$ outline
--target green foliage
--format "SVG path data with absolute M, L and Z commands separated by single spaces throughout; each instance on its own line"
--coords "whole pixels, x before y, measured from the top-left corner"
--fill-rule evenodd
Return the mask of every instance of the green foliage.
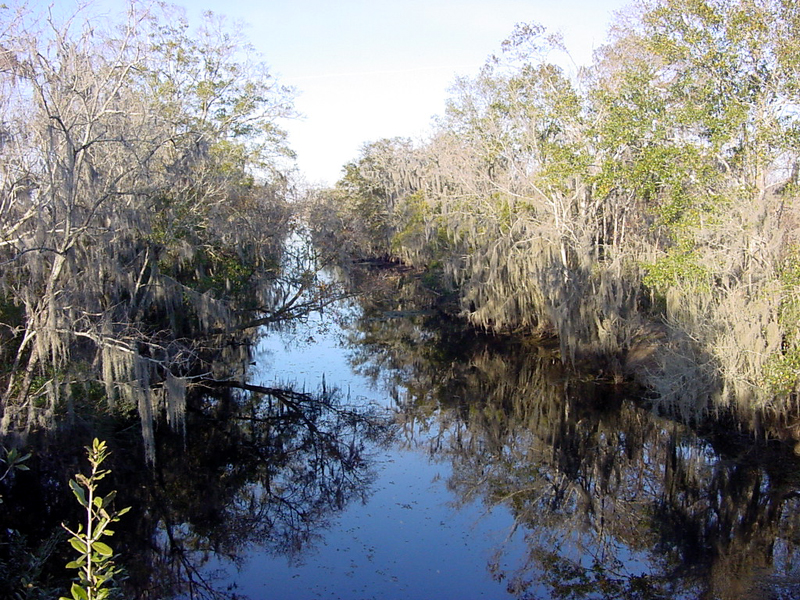
M 770 355 L 764 368 L 763 383 L 771 393 L 778 395 L 786 395 L 797 392 L 800 385 L 800 249 L 795 249 L 785 260 L 779 273 L 782 294 L 778 317 L 783 335 L 783 340 L 780 351 Z
M 795 386 L 800 350 L 796 285 L 776 276 L 797 220 L 798 166 L 800 162 L 800 84 L 800 4 L 783 0 L 643 0 L 636 15 L 616 23 L 609 43 L 599 49 L 591 69 L 571 75 L 557 59 L 560 43 L 540 26 L 520 24 L 474 77 L 458 77 L 433 136 L 421 146 L 381 143 L 366 147 L 360 159 L 350 164 L 329 205 L 339 219 L 327 229 L 350 231 L 363 252 L 379 249 L 419 267 L 434 261 L 459 294 L 462 313 L 474 324 L 493 331 L 556 332 L 565 361 L 583 355 L 623 362 L 639 332 L 660 311 L 643 312 L 642 286 L 660 306 L 669 307 L 668 348 L 654 358 L 660 367 L 641 377 L 662 397 L 742 399 L 739 406 L 765 407 L 764 387 L 790 395 Z M 684 377 L 703 384 L 692 390 L 673 388 Z M 776 289 L 781 288 L 779 325 L 776 318 Z
M 113 595 L 113 578 L 120 573 L 113 561 L 113 550 L 103 539 L 115 533 L 109 527 L 130 510 L 130 506 L 115 512 L 111 507 L 117 492 L 115 490 L 104 496 L 97 493 L 99 483 L 110 471 L 99 468 L 108 455 L 106 443 L 95 438 L 91 447 L 86 447 L 91 470 L 89 477 L 79 473 L 68 483 L 76 499 L 86 512 L 86 525 L 79 524 L 76 532 L 64 525 L 64 529 L 71 535 L 69 543 L 78 554 L 78 558 L 69 562 L 66 567 L 79 570 L 78 582 L 73 582 L 70 590 L 71 598 L 63 597 L 59 600 L 105 600 Z
M 200 293 L 211 292 L 216 298 L 233 297 L 240 295 L 248 290 L 248 284 L 256 274 L 256 268 L 233 250 L 221 247 L 217 248 L 207 246 L 200 249 L 193 255 L 192 260 L 184 264 L 166 257 L 159 261 L 159 267 L 160 273 L 171 277 L 193 291 Z
M 0 464 L 4 466 L 4 471 L 0 475 L 0 483 L 15 471 L 28 471 L 29 467 L 24 463 L 31 457 L 31 453 L 23 454 L 17 449 L 15 448 L 8 449 L 3 446 L 4 457 L 0 459 Z M 2 495 L 0 495 L 0 504 L 2 504 Z
M 651 288 L 658 293 L 664 295 L 669 288 L 688 284 L 693 288 L 707 291 L 710 287 L 710 274 L 707 268 L 699 264 L 697 250 L 684 239 L 681 244 L 670 249 L 665 256 L 654 263 L 645 265 L 645 273 L 642 280 L 643 284 Z
M 430 269 L 441 271 L 442 267 L 439 261 L 446 258 L 450 248 L 447 228 L 439 226 L 437 222 L 438 215 L 423 190 L 417 190 L 402 198 L 395 211 L 395 228 L 391 242 L 391 249 L 392 253 L 413 264 L 423 263 Z
M 274 290 L 285 238 L 291 231 L 288 202 L 291 153 L 278 121 L 293 115 L 291 90 L 278 84 L 238 31 L 210 13 L 193 29 L 181 10 L 163 3 L 132 3 L 120 20 L 95 20 L 90 7 L 63 22 L 43 8 L 22 6 L 3 31 L 13 73 L 0 91 L 0 105 L 9 107 L 3 135 L 19 143 L 0 145 L 0 264 L 0 383 L 3 389 L 3 428 L 49 427 L 96 391 L 89 386 L 102 381 L 110 409 L 133 406 L 141 409 L 144 438 L 158 412 L 150 409 L 150 392 L 170 375 L 182 376 L 221 351 L 207 337 L 255 322 L 299 298 Z
M 2 475 L 0 475 L 0 481 L 6 478 L 13 470 L 24 471 L 30 470 L 28 466 L 24 464 L 31 456 L 31 453 L 22 454 L 15 448 L 8 449 L 4 448 L 5 458 L 0 458 L 0 462 L 4 463 L 6 467 Z
M 779 353 L 776 353 L 771 355 L 764 367 L 763 379 L 763 383 L 769 392 L 774 395 L 781 396 L 786 396 L 796 391 L 800 380 L 800 348 L 795 347 Z
M 206 10 L 199 28 L 191 29 L 184 14 L 177 11 L 159 22 L 154 22 L 149 32 L 152 59 L 144 79 L 159 104 L 160 111 L 177 119 L 185 131 L 205 133 L 211 141 L 210 153 L 217 159 L 220 170 L 242 176 L 242 167 L 254 164 L 271 171 L 275 169 L 275 157 L 292 157 L 293 153 L 286 144 L 286 134 L 276 123 L 277 118 L 293 114 L 290 88 L 278 85 L 263 63 L 257 61 L 251 45 L 219 15 Z

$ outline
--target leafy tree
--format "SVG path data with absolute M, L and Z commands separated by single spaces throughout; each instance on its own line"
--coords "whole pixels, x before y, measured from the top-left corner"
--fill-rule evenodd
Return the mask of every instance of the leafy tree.
M 398 236 L 408 232 L 409 223 L 414 217 L 408 214 L 410 197 L 419 191 L 424 169 L 422 157 L 409 138 L 381 139 L 363 146 L 359 158 L 343 166 L 343 176 L 333 189 L 319 191 L 308 201 L 307 216 L 314 233 L 315 241 L 321 248 L 338 255 L 339 263 L 348 258 L 381 257 L 388 258 L 399 255 L 410 262 L 415 262 L 415 252 L 420 248 L 396 243 Z
M 414 148 L 395 147 L 382 162 L 366 158 L 352 164 L 335 197 L 351 208 L 340 216 L 345 230 L 359 221 L 380 223 L 381 251 L 387 246 L 398 259 L 440 267 L 459 292 L 463 316 L 486 330 L 556 335 L 564 362 L 592 359 L 606 376 L 635 376 L 665 402 L 681 404 L 688 412 L 705 409 L 709 401 L 750 412 L 777 404 L 787 411 L 800 385 L 796 328 L 790 324 L 798 291 L 793 279 L 796 246 L 798 150 L 798 6 L 785 0 L 643 0 L 619 20 L 591 68 L 573 75 L 559 66 L 560 41 L 535 24 L 520 24 L 476 76 L 456 80 L 446 111 L 431 138 Z M 374 182 L 401 179 L 409 171 L 415 175 L 398 196 L 375 193 Z M 647 340 L 661 343 L 641 371 L 629 357 Z
M 643 3 L 640 24 L 627 30 L 616 46 L 625 58 L 636 45 L 649 64 L 647 80 L 643 84 L 650 107 L 655 97 L 659 109 L 651 115 L 641 109 L 635 113 L 649 131 L 640 132 L 636 139 L 643 140 L 663 157 L 650 161 L 651 151 L 633 150 L 632 170 L 651 175 L 649 203 L 661 237 L 655 241 L 656 259 L 648 262 L 645 282 L 664 299 L 667 315 L 678 329 L 687 333 L 710 355 L 709 368 L 700 368 L 696 379 L 710 382 L 705 392 L 715 394 L 724 403 L 738 403 L 742 408 L 766 405 L 777 390 L 762 388 L 765 365 L 782 352 L 780 340 L 793 337 L 780 320 L 782 294 L 778 292 L 778 274 L 791 249 L 796 200 L 795 178 L 798 155 L 797 88 L 795 80 L 798 64 L 795 42 L 799 11 L 795 3 L 781 2 L 667 0 Z M 628 60 L 608 81 L 622 81 L 644 71 L 642 61 Z
M 320 304 L 313 274 L 305 268 L 288 277 L 282 270 L 282 242 L 292 228 L 288 209 L 290 153 L 278 121 L 292 115 L 291 91 L 277 83 L 222 21 L 209 13 L 197 31 L 192 31 L 176 9 L 132 3 L 125 21 L 106 24 L 89 16 L 81 23 L 80 12 L 63 22 L 28 12 L 24 7 L 3 7 L 2 86 L 2 159 L 0 169 L 0 257 L 2 268 L 4 393 L 2 430 L 51 423 L 56 414 L 74 411 L 76 398 L 106 396 L 110 407 L 139 410 L 148 448 L 152 448 L 152 422 L 161 405 L 179 426 L 189 375 L 209 369 L 208 362 L 230 345 L 219 336 L 300 314 Z

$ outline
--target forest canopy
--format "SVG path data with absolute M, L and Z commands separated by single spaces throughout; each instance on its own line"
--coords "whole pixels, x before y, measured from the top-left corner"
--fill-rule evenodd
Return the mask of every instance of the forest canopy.
M 537 24 L 519 24 L 475 76 L 458 79 L 432 135 L 420 142 L 403 139 L 379 140 L 364 146 L 335 188 L 317 193 L 308 209 L 320 244 L 334 235 L 337 252 L 396 257 L 437 275 L 429 279 L 458 294 L 462 315 L 485 330 L 557 337 L 565 364 L 592 362 L 600 372 L 615 378 L 637 376 L 664 404 L 691 411 L 714 405 L 778 414 L 794 413 L 800 377 L 797 210 L 800 139 L 800 6 L 789 0 L 641 0 L 619 18 L 591 66 L 574 74 L 566 70 L 562 42 Z

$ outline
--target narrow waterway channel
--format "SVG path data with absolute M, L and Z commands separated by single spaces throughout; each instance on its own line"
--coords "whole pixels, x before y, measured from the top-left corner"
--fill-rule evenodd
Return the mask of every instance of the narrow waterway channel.
M 635 389 L 595 381 L 592 374 L 566 370 L 552 349 L 525 339 L 480 334 L 446 313 L 418 276 L 407 269 L 376 269 L 355 287 L 364 293 L 253 340 L 256 348 L 233 346 L 229 359 L 213 367 L 217 385 L 197 385 L 187 403 L 184 431 L 161 420 L 154 437 L 156 460 L 146 465 L 138 415 L 100 419 L 86 432 L 77 425 L 30 437 L 32 470 L 15 473 L 13 483 L 2 488 L 8 557 L 2 572 L 26 574 L 35 552 L 47 553 L 55 574 L 71 558 L 60 524 L 81 522 L 82 515 L 65 482 L 86 468 L 84 448 L 89 433 L 113 444 L 104 490 L 117 490 L 117 506 L 131 506 L 113 537 L 115 560 L 124 571 L 127 597 L 140 600 L 473 599 L 787 600 L 800 597 L 800 461 L 791 444 L 752 435 L 722 414 L 698 415 L 688 422 L 650 406 Z
M 468 332 L 445 334 L 446 326 L 431 328 L 436 319 L 409 308 L 405 300 L 399 310 L 382 314 L 364 306 L 349 308 L 350 320 L 316 316 L 290 333 L 272 334 L 261 341 L 251 381 L 264 386 L 288 384 L 306 391 L 338 385 L 352 406 L 375 405 L 396 415 L 397 431 L 389 446 L 369 449 L 373 479 L 358 500 L 350 500 L 301 545 L 281 554 L 251 547 L 236 570 L 217 562 L 225 588 L 251 598 L 382 598 L 791 598 L 800 584 L 800 469 L 789 447 L 761 442 L 720 426 L 702 434 L 667 416 L 659 417 L 618 390 L 566 374 L 550 356 L 522 343 L 485 339 Z
M 514 518 L 505 507 L 488 507 L 477 501 L 465 504 L 446 486 L 452 475 L 452 466 L 431 456 L 431 442 L 421 433 L 416 437 L 400 434 L 389 447 L 371 449 L 376 478 L 365 494 L 365 502 L 350 502 L 310 544 L 288 556 L 266 554 L 253 547 L 238 571 L 226 570 L 227 587 L 251 598 L 364 598 L 398 599 L 419 598 L 507 598 L 506 583 L 493 576 L 489 568 L 501 548 L 506 560 L 521 559 L 524 543 L 520 532 L 514 533 Z M 346 332 L 330 317 L 315 315 L 290 333 L 274 333 L 262 340 L 256 355 L 258 364 L 251 378 L 263 385 L 285 385 L 313 390 L 325 384 L 339 387 L 348 397 L 348 404 L 359 406 L 374 404 L 391 411 L 396 408 L 389 391 L 352 368 L 346 343 Z

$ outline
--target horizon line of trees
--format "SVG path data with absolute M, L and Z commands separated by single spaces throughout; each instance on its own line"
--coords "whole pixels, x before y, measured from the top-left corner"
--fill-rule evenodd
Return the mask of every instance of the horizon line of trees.
M 564 363 L 590 362 L 619 377 L 635 375 L 663 402 L 690 413 L 714 406 L 785 417 L 796 414 L 800 375 L 800 255 L 797 236 L 800 127 L 800 6 L 789 0 L 640 0 L 618 19 L 591 66 L 572 76 L 558 65 L 567 49 L 537 24 L 520 24 L 477 74 L 456 80 L 445 112 L 426 140 L 388 139 L 366 144 L 334 188 L 313 193 L 306 208 L 317 242 L 342 256 L 388 256 L 427 269 L 458 294 L 462 313 L 472 323 L 489 331 L 558 336 Z

